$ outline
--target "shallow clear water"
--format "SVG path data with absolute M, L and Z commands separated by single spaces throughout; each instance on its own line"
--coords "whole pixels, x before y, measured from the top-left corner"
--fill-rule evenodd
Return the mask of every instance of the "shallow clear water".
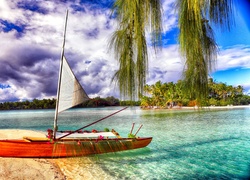
M 144 124 L 138 136 L 152 136 L 153 140 L 149 146 L 145 148 L 131 151 L 107 154 L 79 158 L 59 159 L 57 160 L 63 168 L 65 173 L 73 179 L 89 178 L 90 179 L 248 179 L 250 175 L 250 108 L 199 111 L 191 110 L 141 110 L 138 108 L 128 109 L 114 116 L 88 128 L 88 130 L 95 129 L 113 128 L 123 136 L 126 137 L 130 130 L 133 122 L 135 122 L 134 133 L 140 125 Z M 54 110 L 28 110 L 26 111 L 0 111 L 0 129 L 7 129 L 14 128 L 46 131 L 48 128 L 52 128 L 53 124 Z M 120 107 L 110 108 L 75 109 L 64 112 L 59 116 L 59 129 L 77 129 L 114 112 Z

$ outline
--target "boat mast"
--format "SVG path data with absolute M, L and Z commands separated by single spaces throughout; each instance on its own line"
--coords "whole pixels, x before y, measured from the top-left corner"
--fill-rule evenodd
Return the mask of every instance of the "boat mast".
M 59 100 L 60 94 L 61 80 L 61 76 L 63 64 L 64 50 L 65 45 L 66 33 L 67 24 L 68 14 L 68 10 L 66 10 L 65 24 L 63 38 L 62 50 L 61 55 L 60 63 L 59 76 L 58 81 L 57 94 L 56 107 L 55 111 L 54 126 L 53 137 L 54 141 L 56 139 L 57 125 L 58 114 Z

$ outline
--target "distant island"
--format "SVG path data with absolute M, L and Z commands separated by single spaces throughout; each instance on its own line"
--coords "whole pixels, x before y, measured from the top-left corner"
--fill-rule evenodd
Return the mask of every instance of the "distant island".
M 0 103 L 0 110 L 16 110 L 35 109 L 55 109 L 56 103 L 56 99 L 52 98 L 54 99 L 41 99 L 43 100 L 34 99 L 31 101 L 25 100 L 27 101 L 17 102 L 6 102 Z M 105 98 L 98 97 L 94 98 L 93 98 L 77 106 L 76 107 L 76 108 L 85 107 L 96 107 L 115 106 L 126 106 L 131 104 L 137 106 L 141 105 L 139 101 L 132 101 L 134 102 L 128 101 L 121 101 L 118 99 L 112 96 Z

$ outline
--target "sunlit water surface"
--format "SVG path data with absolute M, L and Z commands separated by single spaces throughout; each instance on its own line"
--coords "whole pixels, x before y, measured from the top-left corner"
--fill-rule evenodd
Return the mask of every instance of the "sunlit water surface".
M 145 148 L 136 150 L 77 158 L 59 159 L 56 160 L 63 171 L 70 179 L 158 179 L 248 179 L 250 175 L 250 108 L 199 111 L 195 110 L 141 110 L 138 108 L 131 108 L 86 129 L 96 129 L 113 128 L 126 138 L 130 131 L 132 123 L 135 123 L 134 133 L 142 123 L 144 125 L 138 134 L 140 136 L 152 136 L 153 140 L 149 146 Z M 0 111 L 0 129 L 24 129 L 45 131 L 53 126 L 54 110 L 29 110 L 23 111 Z M 114 112 L 121 108 L 109 108 L 73 109 L 62 113 L 59 117 L 59 129 L 63 130 L 70 129 L 72 130 L 77 129 L 90 123 Z

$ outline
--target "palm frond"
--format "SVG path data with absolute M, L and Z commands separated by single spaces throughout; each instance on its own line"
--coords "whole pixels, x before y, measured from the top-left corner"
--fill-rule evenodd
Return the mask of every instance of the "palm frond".
M 117 81 L 120 91 L 121 96 L 125 98 L 135 99 L 143 92 L 143 88 L 146 82 L 146 76 L 148 68 L 148 52 L 146 38 L 146 30 L 147 28 L 154 33 L 152 33 L 152 43 L 156 49 L 158 44 L 162 41 L 160 41 L 162 27 L 161 24 L 161 5 L 160 0 L 117 0 L 114 5 L 113 13 L 117 14 L 117 19 L 119 23 L 118 29 L 112 36 L 110 40 L 109 49 L 114 49 L 115 57 L 119 63 L 119 70 L 114 74 L 113 80 Z
M 209 20 L 216 23 L 220 22 L 221 25 L 225 23 L 229 23 L 229 16 L 230 12 L 231 8 L 231 1 L 209 0 L 178 0 L 177 6 L 179 9 L 179 23 L 180 33 L 179 38 L 180 46 L 180 50 L 182 54 L 186 61 L 185 67 L 183 75 L 186 89 L 190 92 L 190 96 L 197 99 L 199 101 L 206 100 L 208 91 L 208 73 L 213 69 L 215 60 L 217 56 L 218 48 L 216 44 L 214 36 L 213 31 L 209 23 Z M 224 4 L 225 8 L 220 15 L 219 9 L 223 8 Z M 229 12 L 225 12 L 225 9 L 229 11 Z
M 230 30 L 231 24 L 234 23 L 233 14 L 233 8 L 232 3 L 233 5 L 233 0 L 210 0 L 206 3 L 209 4 L 205 6 L 205 11 L 207 15 L 211 22 L 215 23 L 215 25 L 218 25 L 222 27 L 222 28 L 224 27 Z

